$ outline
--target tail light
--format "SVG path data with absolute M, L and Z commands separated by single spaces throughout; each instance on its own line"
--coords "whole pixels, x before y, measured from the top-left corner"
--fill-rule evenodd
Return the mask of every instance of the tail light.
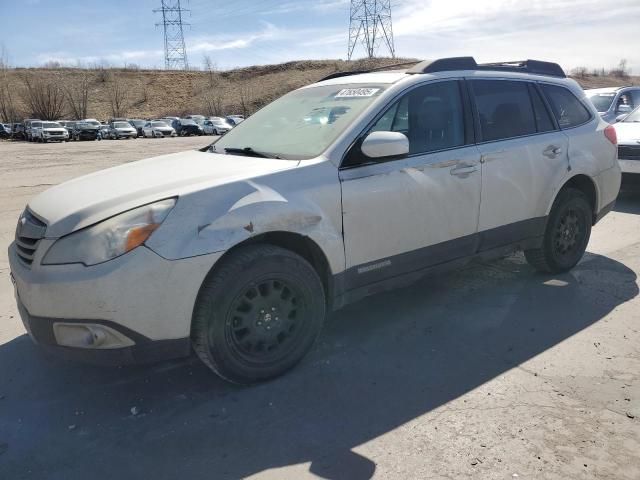
M 605 128 L 604 133 L 605 137 L 614 145 L 617 145 L 617 136 L 615 128 L 611 125 L 610 125 Z

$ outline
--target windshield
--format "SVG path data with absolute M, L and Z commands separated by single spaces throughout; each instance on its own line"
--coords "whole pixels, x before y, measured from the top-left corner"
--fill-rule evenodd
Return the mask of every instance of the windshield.
M 152 127 L 168 127 L 170 126 L 163 122 L 152 122 Z
M 62 128 L 61 125 L 55 122 L 44 122 L 42 125 L 43 128 Z
M 230 126 L 225 120 L 219 119 L 212 119 L 211 122 L 212 124 L 222 126 Z
M 126 122 L 118 122 L 114 123 L 114 128 L 132 128 L 130 124 Z
M 181 119 L 180 122 L 181 125 L 194 125 L 196 124 L 193 120 L 189 119 Z
M 588 97 L 595 107 L 598 112 L 604 112 L 608 111 L 615 97 L 615 93 L 600 93 L 598 94 L 593 94 Z
M 144 126 L 146 122 L 142 120 L 132 120 L 131 123 L 136 126 Z
M 627 123 L 627 122 L 631 123 L 635 123 L 640 122 L 640 107 L 636 108 L 636 109 L 623 119 L 623 122 Z
M 315 158 L 328 148 L 331 144 L 358 116 L 367 107 L 383 92 L 387 85 L 356 85 L 351 84 L 312 87 L 294 91 L 271 103 L 231 130 L 212 145 L 212 151 L 222 153 L 227 149 L 250 149 L 270 156 L 289 159 Z
M 100 126 L 100 123 L 96 121 L 87 121 L 83 122 L 83 123 L 93 126 Z

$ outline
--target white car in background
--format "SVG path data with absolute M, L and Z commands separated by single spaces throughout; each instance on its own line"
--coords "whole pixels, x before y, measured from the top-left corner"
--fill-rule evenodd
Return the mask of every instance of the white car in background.
M 617 133 L 618 143 L 618 157 L 622 172 L 627 177 L 640 178 L 640 106 L 623 119 L 614 125 Z
M 57 122 L 43 121 L 38 123 L 38 125 L 33 127 L 32 134 L 35 141 L 46 143 L 52 141 L 57 141 L 61 142 L 69 140 L 69 134 L 66 128 Z
M 156 138 L 173 137 L 177 136 L 175 129 L 163 121 L 155 120 L 148 122 L 144 125 L 142 130 L 144 138 Z
M 521 249 L 534 269 L 555 274 L 570 271 L 583 257 L 593 226 L 612 209 L 619 191 L 621 177 L 614 127 L 603 121 L 576 82 L 567 78 L 560 65 L 536 60 L 480 65 L 470 56 L 419 63 L 408 70 L 364 73 L 342 72 L 291 92 L 269 104 L 206 148 L 129 163 L 59 184 L 31 199 L 21 216 L 8 254 L 18 308 L 29 335 L 45 348 L 84 359 L 110 363 L 140 362 L 188 355 L 193 348 L 203 362 L 225 379 L 244 384 L 267 380 L 288 371 L 304 357 L 320 333 L 327 312 L 374 293 L 404 285 L 445 268 L 456 269 L 475 259 L 496 258 Z
M 203 125 L 204 133 L 208 135 L 223 135 L 232 129 L 234 126 L 227 122 L 224 118 L 218 117 L 210 117 L 204 121 Z

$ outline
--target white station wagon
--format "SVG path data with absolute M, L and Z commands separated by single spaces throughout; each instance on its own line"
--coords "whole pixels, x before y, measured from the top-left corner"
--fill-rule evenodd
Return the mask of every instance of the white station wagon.
M 583 256 L 593 225 L 612 209 L 622 178 L 617 160 L 615 130 L 602 120 L 577 84 L 567 78 L 558 64 L 536 61 L 480 65 L 470 56 L 419 63 L 406 71 L 337 74 L 283 96 L 246 120 L 207 148 L 130 163 L 63 183 L 33 198 L 21 216 L 9 254 L 19 311 L 32 338 L 44 347 L 93 361 L 119 363 L 185 356 L 193 349 L 210 368 L 229 381 L 248 384 L 280 375 L 301 360 L 319 334 L 327 312 L 370 294 L 408 283 L 428 273 L 459 266 L 475 258 L 501 256 L 521 248 L 535 269 L 556 274 L 573 268 Z

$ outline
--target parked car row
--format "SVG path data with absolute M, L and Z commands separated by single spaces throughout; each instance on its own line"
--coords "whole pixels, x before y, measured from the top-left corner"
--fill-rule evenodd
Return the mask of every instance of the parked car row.
M 0 124 L 0 138 L 9 138 L 20 139 L 33 142 L 97 140 L 107 139 L 154 138 L 199 135 L 223 135 L 245 119 L 239 115 L 234 115 L 227 117 L 207 117 L 200 115 L 189 115 L 185 117 L 165 117 L 157 119 L 138 119 L 114 118 L 104 123 L 95 119 L 47 121 L 36 119 L 25 119 L 22 123 L 6 124 Z

